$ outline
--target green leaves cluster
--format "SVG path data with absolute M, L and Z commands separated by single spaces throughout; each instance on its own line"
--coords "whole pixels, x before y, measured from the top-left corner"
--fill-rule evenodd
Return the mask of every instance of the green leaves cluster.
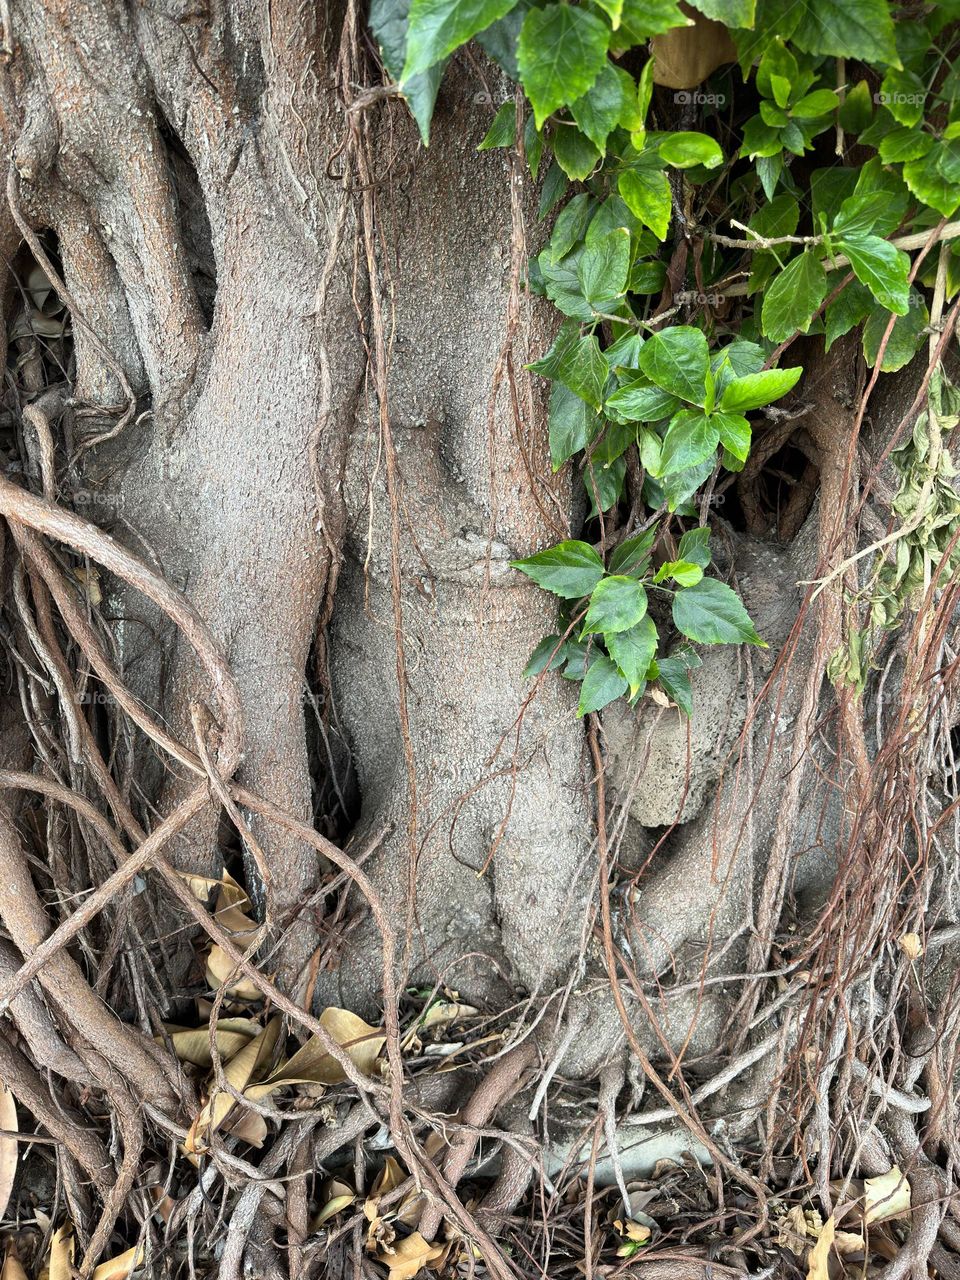
M 605 564 L 593 546 L 581 541 L 568 541 L 515 563 L 515 567 L 563 601 L 561 612 L 565 632 L 544 637 L 531 656 L 524 674 L 532 676 L 558 669 L 563 677 L 582 682 L 578 714 L 596 711 L 624 694 L 634 704 L 654 680 L 687 715 L 693 703 L 689 673 L 701 663 L 687 644 L 658 659 L 661 635 L 648 609 L 651 596 L 669 602 L 673 627 L 682 637 L 701 644 L 762 643 L 735 591 L 719 580 L 703 576 L 710 563 L 709 527 L 690 529 L 680 538 L 675 559 L 652 566 L 658 531 L 652 527 L 620 542 Z
M 960 288 L 960 236 L 918 257 L 915 247 L 960 209 L 960 0 L 905 11 L 885 0 L 693 0 L 693 11 L 726 25 L 738 58 L 702 88 L 694 118 L 654 96 L 656 38 L 691 22 L 678 0 L 372 0 L 371 28 L 426 141 L 440 78 L 451 54 L 473 37 L 523 90 L 528 110 L 518 110 L 512 95 L 494 114 L 479 149 L 520 146 L 541 189 L 540 215 L 553 220 L 549 238 L 530 265 L 527 286 L 550 300 L 561 317 L 556 339 L 531 369 L 551 381 L 549 429 L 552 466 L 578 465 L 593 516 L 613 519 L 625 494 L 630 457 L 643 486 L 628 495 L 656 514 L 646 531 L 618 547 L 605 563 L 587 542 L 567 542 L 516 565 L 562 601 L 563 632 L 544 641 L 530 665 L 583 681 L 582 712 L 623 694 L 635 700 L 652 679 L 686 710 L 695 655 L 688 644 L 758 642 L 737 598 L 694 556 L 663 561 L 673 543 L 708 534 L 676 523 L 697 514 L 696 494 L 710 477 L 744 467 L 758 414 L 792 390 L 802 374 L 794 357 L 778 358 L 800 334 L 821 337 L 826 349 L 856 330 L 866 362 L 888 373 L 906 365 L 925 342 L 933 285 L 948 302 Z M 646 608 L 660 597 L 670 600 L 669 624 L 682 638 L 676 653 L 662 652 L 667 636 Z M 617 555 L 629 544 L 636 561 L 626 570 Z

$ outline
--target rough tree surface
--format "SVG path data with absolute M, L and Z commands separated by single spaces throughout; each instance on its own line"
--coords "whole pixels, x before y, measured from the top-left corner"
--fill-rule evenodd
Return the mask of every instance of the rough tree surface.
M 364 13 L 310 4 L 9 0 L 0 81 L 6 185 L 0 216 L 7 374 L 0 414 L 4 681 L 0 765 L 1 1079 L 16 1099 L 21 1130 L 55 1142 L 25 1154 L 6 1223 L 28 1274 L 126 1256 L 112 1274 L 267 1276 L 414 1275 L 421 1262 L 449 1275 L 608 1275 L 650 1223 L 668 1230 L 627 1273 L 648 1277 L 803 1276 L 821 1224 L 850 1194 L 831 1181 L 906 1172 L 915 1208 L 861 1263 L 883 1279 L 960 1274 L 955 1073 L 957 1039 L 956 582 L 944 580 L 894 637 L 864 692 L 827 680 L 827 663 L 848 642 L 843 607 L 856 578 L 845 558 L 894 527 L 895 478 L 885 451 L 930 379 L 924 356 L 873 383 L 857 337 L 801 337 L 783 359 L 806 370 L 798 389 L 763 419 L 747 466 L 709 505 L 715 575 L 734 585 L 767 648 L 705 648 L 689 720 L 661 693 L 578 718 L 576 683 L 523 668 L 555 620 L 554 601 L 509 563 L 572 537 L 610 546 L 635 517 L 639 488 L 605 527 L 590 517 L 576 466 L 551 467 L 546 385 L 526 369 L 554 340 L 557 312 L 521 282 L 545 235 L 538 182 L 515 149 L 476 150 L 514 85 L 473 45 L 452 55 L 425 148 L 401 99 L 383 92 Z M 48 935 L 66 925 L 26 976 L 17 973 Z

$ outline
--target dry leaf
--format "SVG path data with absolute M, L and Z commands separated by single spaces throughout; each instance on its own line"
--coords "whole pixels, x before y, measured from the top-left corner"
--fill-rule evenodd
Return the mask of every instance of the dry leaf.
M 219 945 L 215 944 L 211 947 L 207 960 L 205 977 L 210 988 L 218 988 L 226 984 L 226 994 L 236 999 L 253 1000 L 261 998 L 262 993 L 258 985 L 251 980 L 241 976 L 234 978 L 235 968 L 234 962 Z
M 835 1233 L 835 1221 L 832 1214 L 822 1228 L 817 1239 L 816 1243 L 810 1253 L 808 1263 L 807 1280 L 829 1280 L 828 1263 L 830 1249 L 834 1241 Z
M 419 1232 L 415 1232 L 390 1247 L 377 1252 L 376 1260 L 388 1266 L 389 1272 L 388 1280 L 412 1280 L 422 1267 L 446 1255 L 448 1246 L 431 1244 L 426 1241 Z
M 14 1242 L 10 1239 L 7 1246 L 7 1250 L 3 1265 L 0 1271 L 0 1280 L 28 1280 L 27 1274 L 19 1260 Z
M 737 52 L 727 28 L 722 24 L 693 11 L 686 5 L 681 5 L 683 10 L 692 20 L 689 25 L 675 28 L 653 37 L 650 43 L 654 59 L 653 79 L 655 83 L 675 89 L 688 89 L 699 85 L 720 65 L 737 61 Z
M 905 933 L 898 940 L 898 944 L 900 948 L 911 961 L 915 961 L 923 955 L 923 948 L 920 936 L 915 933 Z
M 47 1264 L 49 1280 L 72 1280 L 72 1268 L 74 1253 L 74 1236 L 72 1224 L 68 1223 L 55 1231 L 52 1237 L 49 1256 Z
M 18 1160 L 18 1141 L 11 1137 L 2 1137 L 0 1141 L 0 1218 L 5 1214 L 12 1192 L 16 1177 Z M 12 1093 L 0 1081 L 0 1129 L 15 1133 L 19 1131 L 15 1102 Z
M 310 1224 L 310 1232 L 316 1232 L 331 1218 L 355 1202 L 356 1194 L 347 1182 L 334 1178 L 326 1181 L 321 1190 L 322 1205 Z
M 374 1075 L 377 1059 L 386 1039 L 381 1030 L 371 1026 L 350 1011 L 336 1007 L 327 1007 L 318 1019 L 338 1045 L 345 1049 L 355 1066 L 366 1075 Z M 324 1048 L 317 1037 L 312 1037 L 297 1052 L 270 1077 L 267 1083 L 275 1085 L 298 1083 L 335 1084 L 343 1082 L 346 1078 L 343 1068 Z
M 240 1050 L 223 1069 L 223 1078 L 239 1092 L 243 1093 L 251 1083 L 255 1082 L 268 1070 L 280 1031 L 281 1020 L 277 1017 L 271 1019 L 263 1030 Z M 193 1123 L 184 1144 L 184 1150 L 191 1154 L 205 1149 L 205 1137 L 210 1132 L 216 1130 L 236 1104 L 234 1097 L 225 1090 L 214 1091 L 215 1081 L 211 1081 L 211 1099 L 203 1107 Z
M 229 906 L 238 906 L 245 911 L 251 909 L 251 903 L 246 893 L 233 877 L 225 872 L 221 878 L 208 877 L 180 872 L 181 877 L 187 884 L 196 897 L 207 905 L 212 899 L 216 898 L 216 909 Z
M 168 1029 L 168 1038 L 179 1061 L 209 1069 L 212 1065 L 209 1027 Z M 222 1061 L 226 1063 L 238 1053 L 247 1043 L 258 1035 L 261 1029 L 257 1023 L 247 1018 L 219 1019 L 216 1030 L 216 1044 Z
M 865 1200 L 864 1221 L 866 1225 L 904 1215 L 911 1210 L 911 1191 L 908 1183 L 898 1166 L 894 1165 L 886 1174 L 864 1180 Z
M 73 567 L 72 572 L 73 576 L 82 588 L 93 606 L 100 606 L 103 598 L 99 574 L 95 568 Z
M 93 1273 L 93 1280 L 124 1280 L 135 1270 L 143 1265 L 145 1253 L 142 1246 L 137 1246 L 97 1266 Z

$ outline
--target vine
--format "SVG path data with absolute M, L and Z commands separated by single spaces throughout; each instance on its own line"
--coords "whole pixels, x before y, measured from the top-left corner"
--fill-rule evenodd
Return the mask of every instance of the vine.
M 540 216 L 555 216 L 547 244 L 530 264 L 527 286 L 550 300 L 563 318 L 556 340 L 531 369 L 551 381 L 549 433 L 553 469 L 580 460 L 591 517 L 600 517 L 600 542 L 569 540 L 513 564 L 560 600 L 561 629 L 540 642 L 526 669 L 528 676 L 551 670 L 582 683 L 579 713 L 595 711 L 622 695 L 636 702 L 652 682 L 689 715 L 696 644 L 763 643 L 735 591 L 706 571 L 711 565 L 710 528 L 696 523 L 699 493 L 748 460 L 754 416 L 795 389 L 803 370 L 777 364 L 799 335 L 821 335 L 826 349 L 857 328 L 866 362 L 884 373 L 899 370 L 915 356 L 930 325 L 929 292 L 941 307 L 960 287 L 960 225 L 948 222 L 960 205 L 960 114 L 954 54 L 959 3 L 898 6 L 879 0 L 699 0 L 691 10 L 673 0 L 600 0 L 542 4 L 525 0 L 411 0 L 374 0 L 370 19 L 387 67 L 428 142 L 430 119 L 445 65 L 455 50 L 473 38 L 523 90 L 528 112 L 511 98 L 498 108 L 480 149 L 521 145 L 532 174 L 541 180 Z M 925 540 L 924 530 L 955 532 L 957 504 L 948 452 L 937 445 L 937 478 L 919 486 L 925 509 L 895 546 L 886 542 L 872 581 L 872 627 L 896 625 L 920 577 L 929 585 L 950 539 Z M 929 468 L 929 411 L 898 464 L 905 479 L 899 507 L 907 513 L 915 468 Z M 869 647 L 858 632 L 831 672 L 862 687 Z M 610 518 L 629 490 L 631 514 L 620 528 Z M 647 606 L 654 595 L 671 607 L 652 618 Z M 948 384 L 938 374 L 938 405 Z

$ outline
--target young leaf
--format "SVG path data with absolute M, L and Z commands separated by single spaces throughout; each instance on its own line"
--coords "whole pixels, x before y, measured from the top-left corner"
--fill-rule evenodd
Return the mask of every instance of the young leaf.
M 513 146 L 516 140 L 516 107 L 514 102 L 508 101 L 499 108 L 487 133 L 478 146 L 478 151 Z
M 881 305 L 898 315 L 905 315 L 909 308 L 910 287 L 908 277 L 910 262 L 909 256 L 881 237 L 869 235 L 857 236 L 844 236 L 840 241 L 840 247 L 849 259 L 854 272 L 860 282 L 866 286 Z
M 665 562 L 661 565 L 653 579 L 654 583 L 660 583 L 670 578 L 681 587 L 689 587 L 695 585 L 703 579 L 703 569 L 700 565 L 683 560 Z
M 656 333 L 645 344 L 639 356 L 640 367 L 650 380 L 668 392 L 688 402 L 702 406 L 706 400 L 706 388 L 710 367 L 709 352 L 706 337 L 700 330 L 687 326 L 676 326 Z
M 628 208 L 643 224 L 651 229 L 660 241 L 665 240 L 669 227 L 672 208 L 670 185 L 665 173 L 660 170 L 644 169 L 629 169 L 621 173 L 618 182 L 619 193 Z
M 765 294 L 761 314 L 761 324 L 764 335 L 775 342 L 781 342 L 799 332 L 805 333 L 826 295 L 826 273 L 815 251 L 807 250 L 789 263 L 785 270 L 772 283 Z
M 411 0 L 406 59 L 401 78 L 404 84 L 412 77 L 427 70 L 509 11 L 517 0 Z
M 606 636 L 605 641 L 610 654 L 622 675 L 627 679 L 632 697 L 645 679 L 650 664 L 656 656 L 658 637 L 656 626 L 649 616 L 645 616 L 637 625 L 625 631 Z
M 602 562 L 596 551 L 590 545 L 571 539 L 521 560 L 511 562 L 512 567 L 524 573 L 541 587 L 564 599 L 577 599 L 590 594 L 603 577 L 604 571 Z
M 729 412 L 744 413 L 764 406 L 780 398 L 792 389 L 802 374 L 802 367 L 768 370 L 736 378 L 725 386 L 721 395 L 720 408 Z
M 590 664 L 584 677 L 577 715 L 581 716 L 599 710 L 627 691 L 629 682 L 619 671 L 612 659 L 604 655 L 597 655 Z
M 712 644 L 725 643 L 751 643 L 765 647 L 739 598 L 729 586 L 715 579 L 705 578 L 696 585 L 679 591 L 675 594 L 672 607 L 673 620 L 679 631 L 695 642 Z
M 718 143 L 708 135 L 697 132 L 677 132 L 668 135 L 659 145 L 659 152 L 661 159 L 674 168 L 685 169 L 700 165 L 710 169 L 718 167 L 723 161 L 723 152 Z
M 711 416 L 696 410 L 681 410 L 671 420 L 663 439 L 659 475 L 664 476 L 682 472 L 703 462 L 715 453 L 720 437 L 718 425 Z
M 537 128 L 541 127 L 548 116 L 561 106 L 581 98 L 596 80 L 607 58 L 609 31 L 605 23 L 587 9 L 565 4 L 551 4 L 542 9 L 531 9 L 524 21 L 518 44 L 518 64 L 523 87 L 533 107 Z
M 618 575 L 641 576 L 647 567 L 658 532 L 656 528 L 651 528 L 620 543 L 611 554 L 609 561 L 609 573 Z
M 641 583 L 635 578 L 623 575 L 607 576 L 598 583 L 592 594 L 583 627 L 583 634 L 604 633 L 617 633 L 635 626 L 646 613 L 647 605 L 646 593 Z

